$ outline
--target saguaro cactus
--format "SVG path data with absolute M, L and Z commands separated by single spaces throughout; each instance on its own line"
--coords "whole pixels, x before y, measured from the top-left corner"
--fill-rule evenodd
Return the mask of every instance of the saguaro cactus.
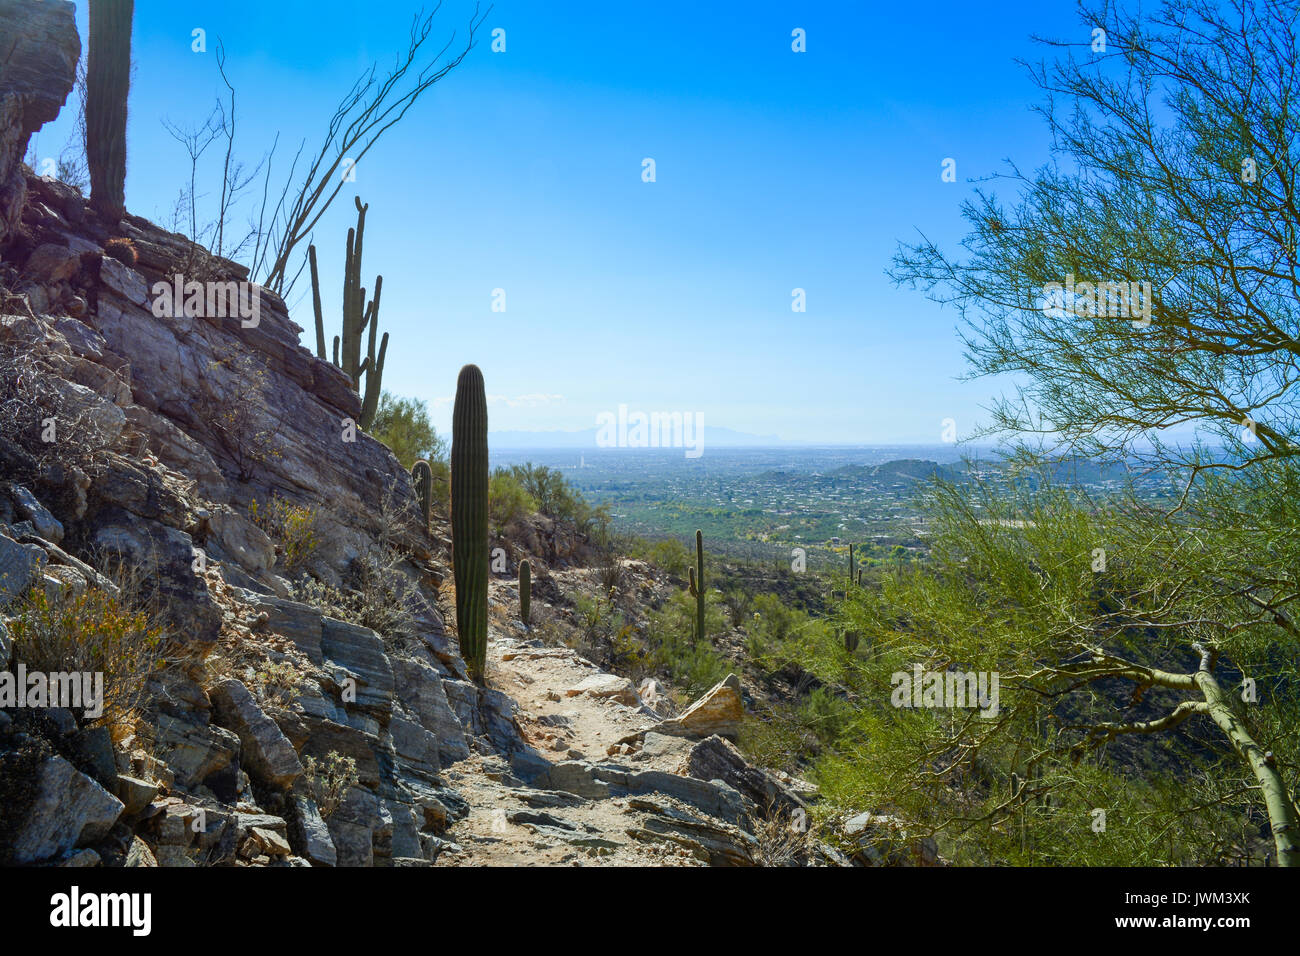
M 702 534 L 701 530 L 696 531 L 696 567 L 691 570 L 690 582 L 692 595 L 696 597 L 696 637 L 697 641 L 703 640 L 705 636 L 705 610 L 706 606 L 704 568 L 704 552 Z
M 484 382 L 480 369 L 473 364 L 464 366 L 459 375 L 453 413 L 453 432 L 451 454 L 451 514 L 453 570 L 455 580 L 457 620 L 462 655 L 474 680 L 482 683 L 486 666 L 489 557 L 489 477 L 487 437 L 488 421 Z
M 531 573 L 529 560 L 525 559 L 519 563 L 519 594 L 521 619 L 526 626 L 530 624 L 531 584 Z
M 93 207 L 108 219 L 120 220 L 125 213 L 124 188 L 126 169 L 126 141 L 127 105 L 130 82 L 130 54 L 134 0 L 91 0 L 89 7 L 89 44 L 86 80 L 86 143 Z
M 358 213 L 357 226 L 348 232 L 345 264 L 342 335 L 333 339 L 333 363 L 351 377 L 354 388 L 364 397 L 360 424 L 363 429 L 369 429 L 373 422 L 381 392 L 383 369 L 390 335 L 384 333 L 376 353 L 378 319 L 383 279 L 382 274 L 376 277 L 374 298 L 367 304 L 366 290 L 361 284 L 362 255 L 367 207 L 357 196 L 355 202 Z M 325 348 L 325 336 L 315 246 L 311 245 L 308 250 L 316 328 L 317 354 L 322 361 L 329 361 Z M 368 328 L 367 358 L 361 359 L 361 341 Z M 364 374 L 365 380 L 364 391 L 361 382 Z
M 433 472 L 430 464 L 427 460 L 421 459 L 415 462 L 411 472 L 413 485 L 419 498 L 424 525 L 426 531 L 430 528 L 433 497 Z
M 849 573 L 849 586 L 851 587 L 854 583 L 854 571 L 855 567 L 854 556 L 854 546 L 851 542 L 849 545 L 848 559 Z

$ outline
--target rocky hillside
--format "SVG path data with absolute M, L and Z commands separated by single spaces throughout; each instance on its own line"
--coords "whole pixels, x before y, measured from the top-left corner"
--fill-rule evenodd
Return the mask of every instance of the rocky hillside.
M 244 282 L 246 271 L 138 218 L 102 222 L 76 191 L 21 164 L 30 134 L 54 117 L 71 90 L 79 46 L 70 2 L 0 0 L 0 22 L 17 32 L 0 70 L 0 672 L 107 661 L 118 678 L 116 705 L 98 719 L 75 707 L 0 706 L 0 864 L 71 866 L 403 866 L 576 863 L 722 865 L 770 862 L 846 862 L 838 853 L 802 836 L 807 787 L 750 767 L 731 743 L 744 707 L 739 682 L 730 677 L 681 714 L 661 715 L 656 695 L 531 632 L 518 618 L 517 562 L 529 557 L 536 577 L 534 604 L 564 604 L 585 573 L 573 531 L 534 521 L 506 542 L 507 568 L 493 583 L 486 687 L 469 681 L 449 615 L 454 603 L 445 517 L 421 528 L 408 473 L 384 446 L 349 425 L 360 417 L 360 400 L 344 374 L 300 345 L 301 330 L 277 296 L 259 289 L 255 321 L 183 308 L 159 313 L 156 284 Z M 631 567 L 630 590 L 663 586 L 650 569 Z M 153 649 L 146 661 L 122 634 Z

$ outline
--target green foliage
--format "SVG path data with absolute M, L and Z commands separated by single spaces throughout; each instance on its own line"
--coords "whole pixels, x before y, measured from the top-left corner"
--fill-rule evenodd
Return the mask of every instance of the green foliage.
M 727 676 L 732 667 L 714 649 L 709 641 L 695 641 L 693 637 L 697 624 L 698 602 L 687 593 L 677 592 L 659 610 L 651 613 L 648 626 L 650 642 L 649 658 L 651 665 L 663 671 L 691 698 L 704 692 Z M 706 633 L 721 633 L 725 628 L 724 609 L 709 600 L 706 609 Z
M 94 673 L 103 675 L 103 711 L 94 720 L 118 732 L 128 727 L 143 701 L 147 679 L 162 665 L 163 635 L 146 612 L 129 607 L 122 599 L 99 589 L 87 589 L 79 593 L 63 592 L 50 595 L 40 587 L 32 589 L 12 614 L 8 624 L 12 639 L 14 658 L 33 672 L 58 673 Z
M 126 139 L 127 111 L 131 66 L 131 40 L 134 0 L 93 0 L 89 6 L 89 48 L 86 79 L 86 145 L 91 184 L 91 200 L 96 209 L 107 218 L 117 221 L 125 214 L 124 195 L 127 144 Z
M 536 511 L 537 502 L 510 471 L 503 469 L 497 469 L 490 478 L 489 495 L 491 521 L 494 533 L 500 537 L 510 524 Z
M 303 570 L 320 546 L 318 534 L 318 515 L 315 509 L 305 505 L 296 505 L 281 497 L 275 496 L 264 506 L 254 499 L 249 504 L 250 519 L 276 543 L 284 571 L 290 575 Z
M 932 502 L 932 562 L 882 577 L 878 587 L 851 591 L 830 627 L 798 629 L 784 650 L 854 710 L 850 721 L 828 698 L 811 706 L 812 716 L 834 728 L 815 774 L 830 807 L 891 807 L 915 832 L 964 835 L 946 851 L 970 863 L 1056 864 L 1225 862 L 1259 856 L 1246 834 L 1262 812 L 1247 790 L 1233 783 L 1232 747 L 1203 716 L 1157 733 L 1127 732 L 1111 742 L 1095 728 L 1156 720 L 1201 696 L 1192 684 L 1181 690 L 1147 683 L 1142 674 L 1195 670 L 1191 640 L 1212 641 L 1232 667 L 1253 675 L 1269 674 L 1272 696 L 1250 707 L 1251 731 L 1282 765 L 1300 758 L 1294 736 L 1281 730 L 1296 694 L 1297 647 L 1273 621 L 1223 599 L 1187 587 L 1189 582 L 1265 573 L 1257 562 L 1248 572 L 1234 546 L 1244 542 L 1244 515 L 1230 512 L 1226 493 L 1215 501 L 1213 527 L 1203 499 L 1189 500 L 1201 526 L 1194 540 L 1181 522 L 1157 523 L 1133 501 L 1120 510 L 1037 481 L 1002 495 L 991 489 L 935 485 Z M 937 708 L 900 709 L 891 702 L 894 675 L 920 663 L 926 671 L 982 671 L 1000 674 L 1000 703 L 996 720 Z M 1297 509 L 1284 482 L 1248 511 L 1257 517 L 1274 509 Z M 838 636 L 847 628 L 865 635 L 868 651 L 847 655 Z M 1092 830 L 1096 809 L 1106 810 L 1106 830 Z M 1291 567 L 1287 544 L 1271 559 Z M 1236 481 L 1231 496 L 1241 503 L 1248 489 Z M 1103 543 L 1108 561 L 1100 571 L 1095 552 Z
M 649 562 L 676 577 L 682 577 L 686 574 L 691 561 L 691 552 L 682 542 L 676 539 L 665 539 L 656 542 L 649 548 L 646 558 Z
M 372 437 L 386 445 L 408 471 L 419 459 L 427 460 L 432 466 L 441 465 L 445 468 L 449 449 L 446 439 L 437 433 L 430 420 L 426 402 L 412 398 L 400 398 L 384 390 L 373 420 L 367 430 Z
M 368 431 L 372 426 L 378 407 L 389 335 L 385 333 L 376 353 L 379 308 L 382 292 L 382 275 L 376 278 L 373 298 L 367 303 L 361 275 L 365 222 L 368 205 L 363 205 L 359 197 L 354 197 L 358 214 L 357 225 L 348 232 L 345 262 L 342 335 L 334 338 L 333 363 L 347 374 L 363 400 L 359 426 Z M 315 245 L 310 245 L 308 249 L 315 319 L 318 358 L 327 362 L 324 327 Z M 369 328 L 366 359 L 361 359 L 362 338 Z M 364 390 L 361 382 L 365 376 Z
M 536 510 L 550 518 L 570 523 L 581 533 L 588 536 L 601 546 L 608 545 L 611 519 L 607 505 L 592 507 L 558 469 L 529 464 L 515 465 L 499 470 L 512 476 L 536 503 Z
M 488 415 L 483 375 L 476 365 L 465 365 L 459 375 L 453 413 L 453 435 L 451 453 L 451 513 L 453 568 L 456 591 L 457 624 L 462 655 L 474 680 L 481 683 L 485 673 L 487 651 L 489 552 L 489 504 Z

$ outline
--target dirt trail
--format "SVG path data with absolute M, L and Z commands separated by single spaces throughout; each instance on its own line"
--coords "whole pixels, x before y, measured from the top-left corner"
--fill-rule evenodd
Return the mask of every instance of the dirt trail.
M 537 789 L 512 785 L 508 764 L 500 757 L 475 755 L 443 772 L 470 804 L 472 812 L 447 835 L 461 849 L 439 856 L 438 866 L 527 865 L 708 866 L 707 839 L 701 844 L 689 835 L 699 825 L 706 836 L 733 837 L 743 845 L 744 835 L 697 807 L 660 792 L 585 797 L 558 789 Z M 651 770 L 682 775 L 693 741 L 651 734 L 646 745 L 619 745 L 621 739 L 653 727 L 659 718 L 640 702 L 630 681 L 605 672 L 567 647 L 543 647 L 518 623 L 495 619 L 488 651 L 488 685 L 512 697 L 520 705 L 517 718 L 526 740 L 551 762 L 584 761 L 633 775 Z M 513 604 L 507 593 L 493 594 L 497 612 Z

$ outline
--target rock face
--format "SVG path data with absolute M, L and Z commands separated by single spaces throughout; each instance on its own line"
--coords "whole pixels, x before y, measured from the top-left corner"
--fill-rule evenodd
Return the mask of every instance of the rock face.
M 47 759 L 39 769 L 35 800 L 14 842 L 12 859 L 19 864 L 55 858 L 77 847 L 97 842 L 105 837 L 116 822 L 124 809 L 123 803 L 94 781 L 79 772 L 65 758 L 54 756 Z
M 25 178 L 21 166 L 31 134 L 56 117 L 73 87 L 81 46 L 76 27 L 73 3 L 68 0 L 0 0 L 0 24 L 4 24 L 4 55 L 0 62 L 0 251 L 18 227 L 26 194 Z
M 275 788 L 286 788 L 303 773 L 303 768 L 293 747 L 277 725 L 266 715 L 243 683 L 233 678 L 227 678 L 216 684 L 210 693 L 216 715 L 226 727 L 236 733 L 240 739 L 244 766 L 254 775 Z
M 806 816 L 806 805 L 798 795 L 775 777 L 759 768 L 750 766 L 736 747 L 719 736 L 712 736 L 701 742 L 692 749 L 688 759 L 688 769 L 691 776 L 704 780 L 721 780 L 740 792 L 763 816 L 781 816 L 789 818 L 801 813 Z
M 665 720 L 656 725 L 654 730 L 661 734 L 699 738 L 705 738 L 715 735 L 733 737 L 737 734 L 744 715 L 744 708 L 740 682 L 735 674 L 730 674 L 725 680 L 716 685 L 677 717 Z

